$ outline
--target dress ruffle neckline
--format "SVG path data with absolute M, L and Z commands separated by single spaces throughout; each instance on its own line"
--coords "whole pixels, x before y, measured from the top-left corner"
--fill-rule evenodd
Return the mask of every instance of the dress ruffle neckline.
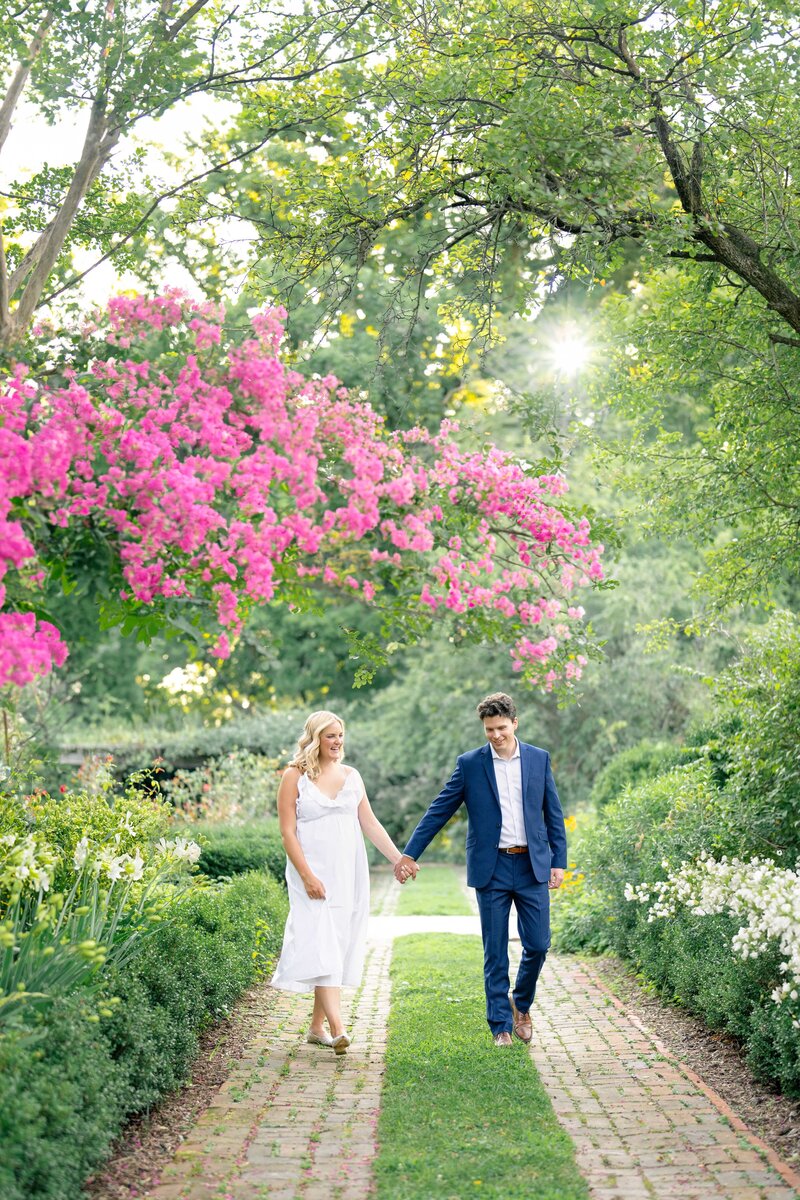
M 314 790 L 315 798 L 320 805 L 324 807 L 337 807 L 341 796 L 346 791 L 357 772 L 351 769 L 348 773 L 344 783 L 337 793 L 335 797 L 331 798 L 321 790 L 315 782 L 306 774 L 301 775 L 301 780 L 305 782 L 305 786 L 311 786 Z

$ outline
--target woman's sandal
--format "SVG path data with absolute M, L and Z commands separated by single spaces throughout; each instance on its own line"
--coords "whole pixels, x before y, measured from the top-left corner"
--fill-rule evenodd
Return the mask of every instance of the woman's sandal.
M 326 1047 L 331 1047 L 333 1044 L 333 1040 L 327 1033 L 319 1034 L 311 1031 L 307 1034 L 306 1041 L 307 1043 Z
M 351 1043 L 351 1039 L 344 1033 L 331 1040 L 331 1045 L 336 1055 L 342 1055 L 346 1054 L 348 1048 Z

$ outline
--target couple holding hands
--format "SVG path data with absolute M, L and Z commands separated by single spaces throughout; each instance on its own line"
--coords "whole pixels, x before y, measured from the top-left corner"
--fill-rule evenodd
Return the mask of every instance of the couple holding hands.
M 290 905 L 282 952 L 272 980 L 274 988 L 315 994 L 307 1040 L 345 1054 L 350 1043 L 341 1017 L 340 988 L 360 985 L 365 954 L 369 903 L 369 875 L 363 833 L 392 864 L 401 885 L 417 875 L 419 857 L 437 833 L 464 803 L 468 816 L 466 851 L 468 885 L 476 889 L 482 931 L 487 1020 L 496 1047 L 512 1046 L 512 1032 L 526 1043 L 533 1037 L 530 1010 L 550 942 L 549 891 L 562 885 L 566 863 L 566 831 L 547 752 L 516 739 L 517 711 L 510 696 L 494 692 L 477 706 L 487 743 L 458 757 L 452 776 L 420 820 L 401 853 L 373 812 L 357 769 L 343 765 L 344 723 L 330 711 L 315 712 L 307 719 L 294 758 L 282 777 L 278 793 L 278 815 L 287 858 L 286 875 Z M 509 996 L 508 926 L 511 902 L 515 904 L 522 954 L 513 990 Z

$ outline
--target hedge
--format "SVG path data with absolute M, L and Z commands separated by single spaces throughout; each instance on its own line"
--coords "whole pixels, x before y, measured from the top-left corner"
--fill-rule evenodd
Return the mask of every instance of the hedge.
M 286 893 L 276 880 L 265 873 L 250 873 L 224 886 L 197 892 L 184 902 L 177 918 L 150 936 L 123 972 L 108 979 L 109 995 L 120 997 L 111 1017 L 97 1018 L 96 1009 L 78 994 L 55 1001 L 24 1035 L 11 1035 L 0 1042 L 0 1194 L 4 1200 L 75 1200 L 86 1177 L 103 1161 L 126 1118 L 151 1106 L 182 1083 L 197 1052 L 200 1031 L 223 1016 L 279 951 L 287 909 Z
M 201 872 L 213 878 L 228 877 L 255 870 L 268 870 L 276 879 L 284 880 L 286 856 L 277 819 L 270 818 L 261 820 L 252 820 L 236 825 L 211 822 L 199 822 L 191 827 L 191 834 L 203 847 L 199 865 Z

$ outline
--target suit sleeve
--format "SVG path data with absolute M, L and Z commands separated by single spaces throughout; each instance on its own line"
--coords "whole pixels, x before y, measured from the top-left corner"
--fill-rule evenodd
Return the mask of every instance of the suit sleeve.
M 546 765 L 543 813 L 551 851 L 551 868 L 567 869 L 567 841 L 563 813 L 557 792 L 548 755 Z
M 431 804 L 415 828 L 403 852 L 415 859 L 419 858 L 431 841 L 457 811 L 465 799 L 465 783 L 460 758 L 450 779 Z

